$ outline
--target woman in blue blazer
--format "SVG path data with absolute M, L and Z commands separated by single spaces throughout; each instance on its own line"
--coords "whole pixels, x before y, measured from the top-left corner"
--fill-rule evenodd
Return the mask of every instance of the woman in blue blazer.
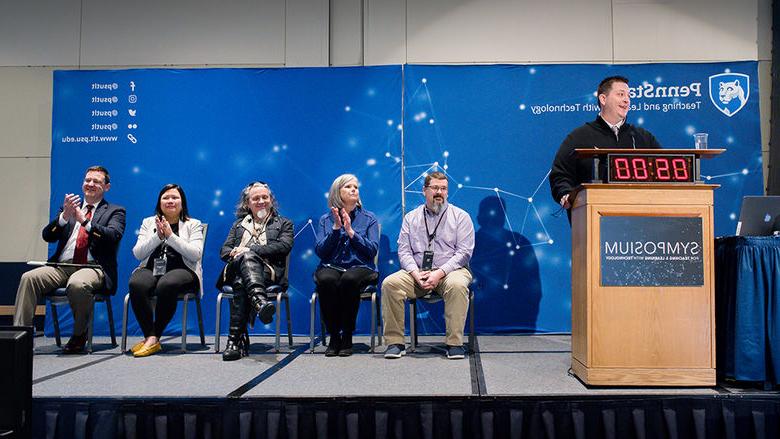
M 378 276 L 374 261 L 379 245 L 379 225 L 374 213 L 363 209 L 359 194 L 359 183 L 357 177 L 351 174 L 345 174 L 336 178 L 332 184 L 328 196 L 328 205 L 331 210 L 320 218 L 316 233 L 316 252 L 322 261 L 314 275 L 320 299 L 321 313 L 326 327 L 331 337 L 326 352 L 326 356 L 348 356 L 352 354 L 352 337 L 360 301 L 360 291 L 367 285 L 376 281 Z

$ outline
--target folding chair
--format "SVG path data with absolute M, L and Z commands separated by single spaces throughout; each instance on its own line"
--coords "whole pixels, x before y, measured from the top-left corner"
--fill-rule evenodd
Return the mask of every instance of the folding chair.
M 266 292 L 267 296 L 276 295 L 276 313 L 275 352 L 279 352 L 280 348 L 280 341 L 281 305 L 284 301 L 286 314 L 289 347 L 293 348 L 293 342 L 288 289 L 288 279 L 290 255 L 288 253 L 285 264 L 285 273 L 279 284 L 272 285 L 266 288 Z M 220 349 L 221 327 L 221 305 L 223 299 L 233 300 L 234 296 L 232 286 L 224 285 L 217 297 L 216 308 L 215 352 L 218 353 Z
M 370 352 L 373 353 L 375 349 L 375 336 L 378 336 L 378 344 L 382 345 L 381 318 L 381 304 L 377 299 L 378 281 L 378 277 L 376 282 L 363 288 L 360 294 L 360 302 L 371 300 L 371 331 Z M 310 300 L 310 353 L 314 353 L 314 349 L 316 302 L 318 297 L 318 292 L 315 288 Z M 321 340 L 323 346 L 327 345 L 325 334 L 326 330 L 323 320 L 320 320 Z M 374 259 L 374 267 L 378 267 L 379 257 L 378 249 Z M 378 226 L 378 235 L 381 235 L 381 223 Z M 316 286 L 316 277 L 314 280 Z
M 425 295 L 414 299 L 408 299 L 410 316 L 410 329 L 411 343 L 410 352 L 414 352 L 418 343 L 418 335 L 416 322 L 417 320 L 417 301 L 420 300 L 429 304 L 437 303 L 443 300 L 442 296 L 434 291 L 432 291 Z M 474 292 L 470 285 L 468 290 L 469 302 L 469 326 L 468 345 L 469 353 L 474 353 L 474 348 L 475 327 L 474 318 Z
M 111 337 L 112 347 L 117 347 L 111 302 L 111 295 L 106 292 L 93 293 L 93 309 L 88 324 L 88 339 L 86 349 L 88 353 L 92 354 L 93 338 L 93 330 L 95 310 L 94 303 L 101 302 L 105 303 L 108 315 L 110 333 Z M 44 295 L 45 299 L 49 302 L 53 320 L 56 344 L 59 348 L 61 345 L 61 340 L 58 316 L 57 311 L 57 306 L 70 303 L 67 296 L 66 288 L 57 288 Z

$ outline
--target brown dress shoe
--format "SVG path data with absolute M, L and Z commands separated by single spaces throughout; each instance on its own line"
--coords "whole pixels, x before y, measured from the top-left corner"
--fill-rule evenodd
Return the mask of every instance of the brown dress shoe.
M 83 353 L 87 338 L 86 333 L 81 335 L 73 335 L 64 347 L 62 351 L 63 354 L 76 354 Z

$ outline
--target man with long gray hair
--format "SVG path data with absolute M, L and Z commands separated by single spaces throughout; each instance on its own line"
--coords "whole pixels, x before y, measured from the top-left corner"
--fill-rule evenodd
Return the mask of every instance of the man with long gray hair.
M 262 182 L 252 182 L 243 189 L 236 213 L 237 219 L 233 225 L 220 251 L 220 258 L 227 263 L 218 282 L 218 289 L 225 285 L 232 285 L 234 298 L 231 304 L 231 313 L 228 342 L 222 360 L 229 361 L 236 360 L 248 354 L 249 341 L 246 328 L 250 307 L 256 312 L 262 323 L 267 324 L 272 321 L 276 305 L 266 297 L 266 287 L 284 280 L 285 261 L 293 245 L 293 224 L 290 220 L 279 215 L 277 211 L 277 203 L 269 186 Z

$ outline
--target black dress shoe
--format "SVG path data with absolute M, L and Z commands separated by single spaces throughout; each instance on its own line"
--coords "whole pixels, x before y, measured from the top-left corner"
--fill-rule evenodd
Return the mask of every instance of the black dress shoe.
M 81 335 L 73 335 L 67 343 L 63 348 L 62 353 L 67 355 L 74 354 L 79 354 L 84 352 L 84 348 L 87 340 L 87 334 L 83 334 Z
M 338 356 L 341 348 L 341 341 L 339 335 L 332 335 L 328 344 L 328 346 L 325 352 L 325 357 L 333 357 Z
M 343 335 L 341 343 L 341 348 L 338 354 L 341 357 L 347 357 L 353 354 L 352 346 L 353 347 L 351 334 L 349 335 Z

